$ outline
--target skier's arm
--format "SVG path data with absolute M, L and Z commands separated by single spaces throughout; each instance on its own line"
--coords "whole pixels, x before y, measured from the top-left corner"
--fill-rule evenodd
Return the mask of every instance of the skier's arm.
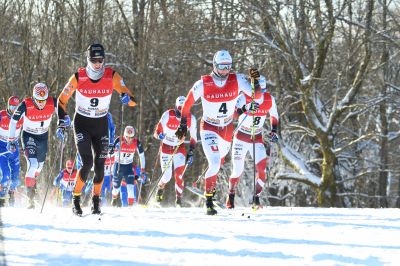
M 111 145 L 114 141 L 115 133 L 115 127 L 112 117 L 111 113 L 109 113 L 107 114 L 108 122 L 108 128 L 109 138 L 109 142 Z
M 128 94 L 130 96 L 130 100 L 128 103 L 128 105 L 132 107 L 137 105 L 136 101 L 133 94 L 126 86 L 122 78 L 118 73 L 114 71 L 113 73 L 113 77 L 112 79 L 114 90 L 116 90 L 120 95 L 124 93 Z
M 58 118 L 60 119 L 64 119 L 65 115 L 66 115 L 67 105 L 70 98 L 78 87 L 77 74 L 76 72 L 75 74 L 71 76 L 69 80 L 61 92 L 57 100 L 57 110 Z
M 59 186 L 61 178 L 62 178 L 63 174 L 63 170 L 62 169 L 57 177 L 56 175 L 56 178 L 54 180 L 53 185 L 57 187 Z
M 24 100 L 17 108 L 13 114 L 10 120 L 8 136 L 8 141 L 14 141 L 16 137 L 16 130 L 17 124 L 20 119 L 22 119 L 25 114 L 26 110 L 26 105 Z
M 198 80 L 189 91 L 185 101 L 182 107 L 182 112 L 181 110 L 182 115 L 182 119 L 186 119 L 191 115 L 190 110 L 193 105 L 203 94 L 204 89 L 203 82 L 202 80 Z
M 145 157 L 144 150 L 140 141 L 138 139 L 137 142 L 137 151 L 139 156 L 141 169 L 141 173 L 144 172 L 145 168 Z
M 197 142 L 197 122 L 195 117 L 192 113 L 191 117 L 190 130 L 189 128 L 190 134 L 190 147 L 193 148 L 194 148 Z
M 164 135 L 164 131 L 163 129 L 165 125 L 166 125 L 169 118 L 169 111 L 165 111 L 167 112 L 164 112 L 156 126 L 153 135 L 153 137 L 159 140 L 161 140 L 165 137 Z M 162 136 L 159 135 L 163 134 L 162 135 Z
M 271 129 L 276 131 L 279 123 L 279 117 L 275 100 L 273 96 L 271 94 L 271 107 L 269 111 L 270 119 L 270 121 Z

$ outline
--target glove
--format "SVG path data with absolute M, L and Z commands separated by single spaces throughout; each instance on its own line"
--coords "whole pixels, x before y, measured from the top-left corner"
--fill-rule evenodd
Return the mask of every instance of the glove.
M 16 151 L 17 141 L 15 140 L 13 141 L 8 141 L 7 143 L 7 147 L 6 147 L 8 151 L 13 153 L 14 152 Z
M 70 127 L 71 125 L 71 121 L 69 115 L 65 115 L 63 119 L 59 119 L 58 122 L 58 127 L 61 128 L 65 128 L 63 129 Z
M 260 74 L 258 70 L 259 69 L 254 68 L 250 68 L 249 71 L 249 77 L 250 79 L 259 80 L 260 76 Z
M 120 93 L 120 100 L 123 105 L 127 105 L 128 104 L 130 100 L 130 96 L 126 93 L 122 93 L 121 95 Z
M 277 143 L 279 140 L 279 138 L 277 134 L 275 129 L 272 129 L 270 133 L 269 134 L 270 138 L 270 142 L 273 143 Z
M 71 120 L 69 116 L 70 115 L 65 115 L 64 118 L 64 124 L 66 128 L 71 126 Z
M 259 109 L 260 106 L 259 103 L 253 101 L 247 104 L 242 107 L 243 112 L 249 111 L 253 112 Z
M 56 131 L 56 135 L 59 139 L 63 141 L 64 139 L 64 133 L 65 127 L 61 127 L 59 126 Z
M 163 140 L 165 138 L 165 134 L 164 133 L 160 133 L 158 136 L 159 140 Z
M 115 148 L 113 144 L 111 142 L 108 146 L 108 153 L 111 155 L 115 154 L 114 153 Z
M 186 156 L 186 164 L 187 162 L 188 166 L 191 166 L 193 162 L 194 150 L 193 152 L 194 148 L 191 147 L 188 152 Z
M 179 140 L 185 137 L 187 133 L 187 126 L 186 119 L 182 118 L 179 126 L 176 132 L 175 133 L 175 134 L 178 138 Z
M 147 174 L 143 171 L 145 170 L 142 170 L 140 175 L 140 179 L 139 180 L 141 183 L 142 184 L 146 183 L 147 179 Z

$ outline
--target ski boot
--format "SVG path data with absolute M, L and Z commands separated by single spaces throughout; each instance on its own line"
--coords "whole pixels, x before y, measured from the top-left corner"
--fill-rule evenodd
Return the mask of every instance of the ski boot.
M 180 196 L 177 196 L 176 199 L 175 205 L 177 208 L 181 208 L 182 206 L 182 200 Z
M 217 212 L 214 208 L 213 200 L 213 196 L 207 196 L 206 194 L 206 208 L 207 206 L 206 214 L 209 215 L 216 215 L 217 213 Z
M 226 201 L 226 208 L 229 209 L 234 209 L 235 206 L 234 205 L 235 194 L 233 194 L 229 193 Z
M 13 207 L 15 203 L 15 191 L 13 191 L 9 190 L 8 195 L 9 193 L 9 206 Z
M 260 202 L 259 196 L 253 196 L 253 200 L 252 209 L 255 210 L 261 209 L 263 207 Z
M 101 214 L 100 203 L 100 197 L 98 195 L 94 195 L 92 198 L 92 202 L 91 213 L 94 214 Z
M 35 192 L 35 187 L 27 187 L 27 191 L 28 201 L 27 208 L 29 209 L 33 209 L 35 208 L 35 204 L 34 199 L 36 192 L 35 194 L 36 190 Z
M 73 201 L 72 199 L 73 205 L 73 206 L 72 210 L 74 214 L 78 216 L 82 216 L 83 212 L 80 205 L 80 195 L 73 195 Z
M 121 202 L 120 194 L 116 195 L 112 195 L 111 206 L 116 207 L 122 207 L 122 200 Z
M 159 187 L 156 193 L 156 200 L 159 204 L 163 199 L 163 197 L 164 189 Z

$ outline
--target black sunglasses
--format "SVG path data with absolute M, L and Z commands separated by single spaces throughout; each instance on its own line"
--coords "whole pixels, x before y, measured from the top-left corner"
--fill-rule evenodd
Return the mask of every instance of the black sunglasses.
M 103 63 L 104 62 L 104 58 L 90 58 L 90 60 L 89 58 L 90 62 L 95 64 L 96 63 Z

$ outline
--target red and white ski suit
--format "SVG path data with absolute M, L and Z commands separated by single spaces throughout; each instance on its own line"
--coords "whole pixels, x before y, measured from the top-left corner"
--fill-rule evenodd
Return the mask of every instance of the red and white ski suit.
M 248 111 L 241 114 L 238 119 L 238 123 L 239 127 L 234 135 L 232 149 L 232 156 L 233 168 L 229 183 L 229 193 L 235 193 L 235 188 L 243 172 L 245 159 L 248 151 L 253 158 L 253 149 L 252 130 L 254 130 L 255 138 L 254 142 L 255 146 L 255 158 L 257 174 L 256 177 L 256 195 L 260 194 L 266 180 L 266 174 L 265 170 L 268 163 L 267 155 L 262 136 L 263 126 L 267 116 L 269 113 L 271 128 L 278 126 L 278 114 L 276 104 L 273 96 L 268 92 L 264 92 L 260 98 L 255 100 L 256 102 L 260 104 L 259 109 L 254 112 Z M 251 102 L 252 98 L 248 96 L 242 95 L 238 101 L 237 107 L 240 107 Z M 254 122 L 254 129 L 253 128 L 253 120 Z
M 241 92 L 249 96 L 252 96 L 252 88 L 250 83 L 243 74 L 238 74 L 230 73 L 226 79 L 220 79 L 212 74 L 203 76 L 193 85 L 188 94 L 182 109 L 182 117 L 188 117 L 190 113 L 190 109 L 196 100 L 201 99 L 203 113 L 200 125 L 200 134 L 203 150 L 206 156 L 208 163 L 208 168 L 205 174 L 205 189 L 207 196 L 212 195 L 216 185 L 217 175 L 223 163 L 224 158 L 230 150 L 230 145 L 232 140 L 233 128 L 232 124 L 236 103 Z M 261 92 L 257 92 L 255 97 L 260 97 Z
M 163 185 L 169 182 L 172 176 L 172 163 L 174 166 L 175 188 L 176 196 L 180 197 L 183 191 L 183 175 L 185 164 L 186 152 L 185 145 L 180 145 L 174 156 L 173 153 L 179 143 L 179 139 L 175 136 L 175 132 L 179 126 L 180 122 L 180 118 L 176 117 L 175 109 L 169 109 L 163 113 L 154 133 L 154 137 L 158 139 L 161 132 L 165 135 L 163 140 L 161 141 L 160 154 L 160 161 L 161 171 L 165 173 L 161 178 L 159 185 Z M 191 114 L 187 122 L 190 135 L 190 146 L 194 147 L 197 142 L 197 125 L 195 116 Z M 172 162 L 170 162 L 172 155 Z

